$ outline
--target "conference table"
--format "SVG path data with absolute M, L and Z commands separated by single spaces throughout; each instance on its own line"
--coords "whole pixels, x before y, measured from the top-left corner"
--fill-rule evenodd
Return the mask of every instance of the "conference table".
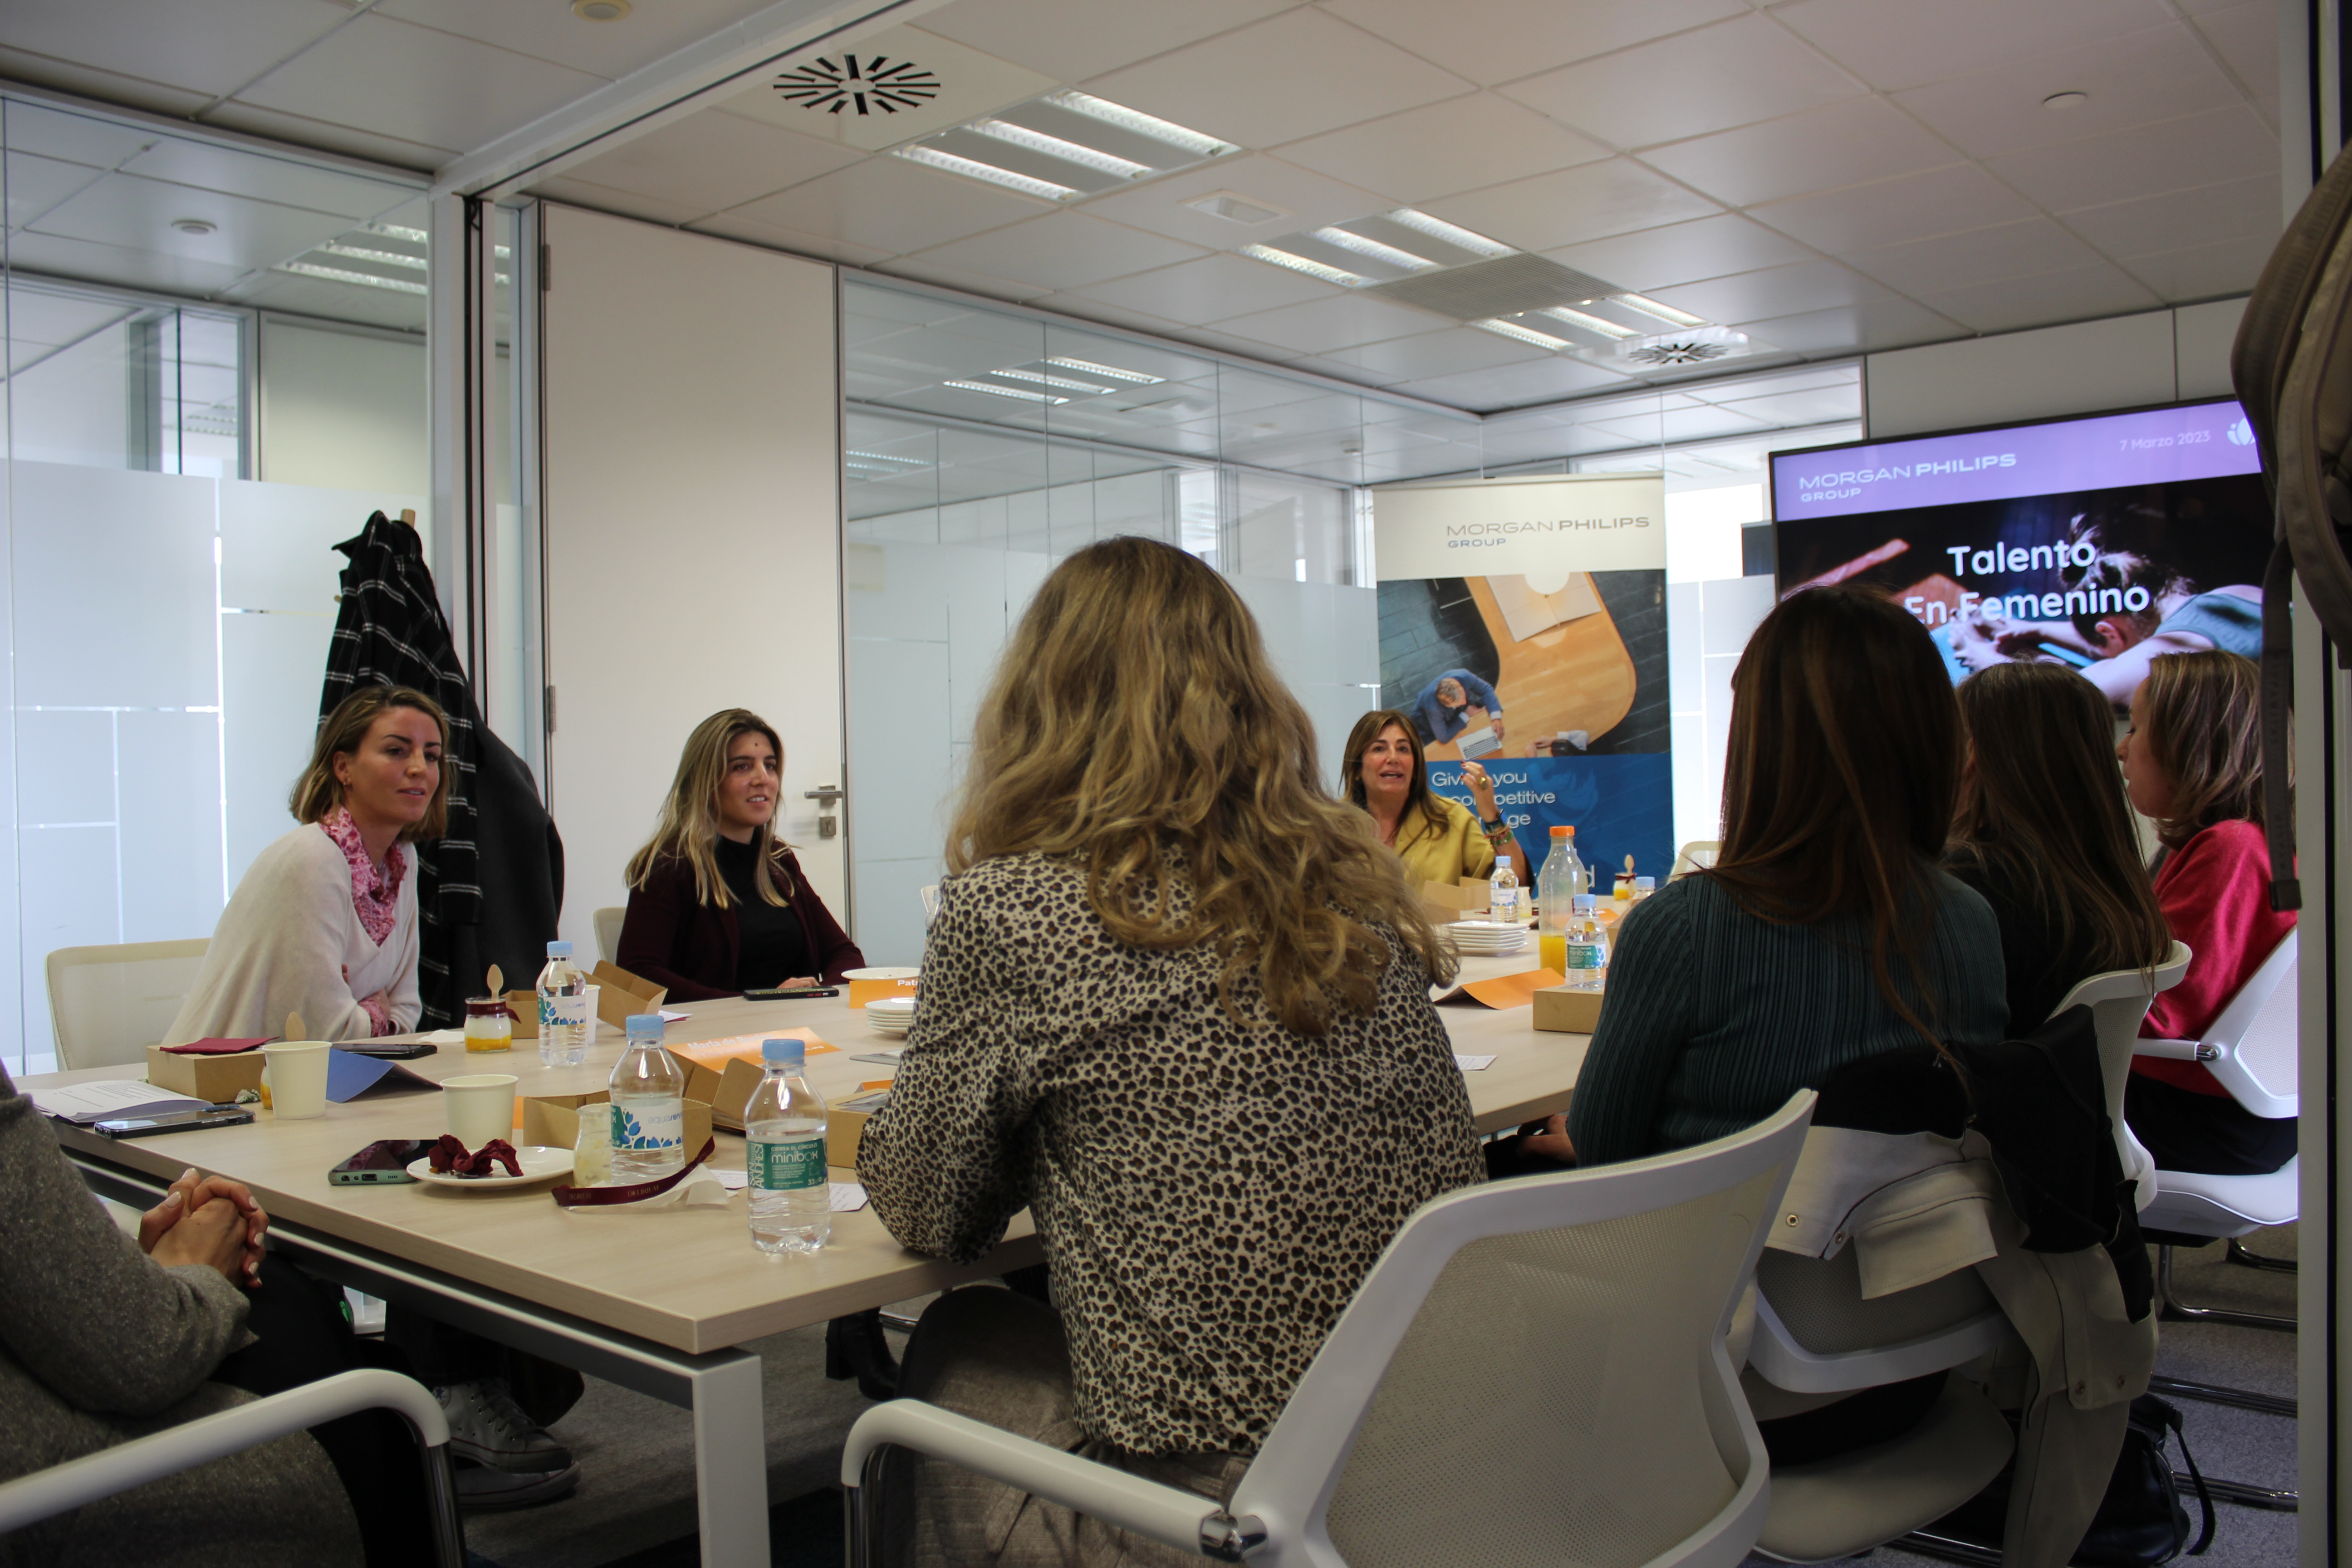
M 374 1140 L 436 1137 L 445 1130 L 437 1095 L 384 1085 L 312 1119 L 278 1121 L 264 1109 L 253 1124 L 121 1142 L 54 1121 L 59 1143 L 100 1194 L 144 1209 L 189 1165 L 247 1184 L 272 1218 L 272 1244 L 324 1278 L 689 1409 L 695 1436 L 702 1563 L 715 1567 L 770 1563 L 761 1361 L 749 1342 L 1039 1263 L 1043 1252 L 1024 1212 L 992 1254 L 966 1267 L 912 1253 L 891 1240 L 870 1206 L 835 1215 L 830 1243 L 814 1256 L 769 1256 L 750 1245 L 742 1194 L 721 1205 L 564 1210 L 551 1200 L 548 1182 L 510 1190 L 454 1190 L 431 1184 L 332 1185 L 329 1168 Z M 1463 1000 L 1437 1007 L 1459 1053 L 1495 1059 L 1465 1078 L 1479 1131 L 1491 1133 L 1567 1107 L 1589 1038 L 1533 1030 L 1528 1006 L 1494 1010 Z M 833 1104 L 892 1070 L 856 1058 L 901 1045 L 873 1028 L 843 997 L 752 1004 L 740 999 L 679 1004 L 666 1039 L 678 1045 L 802 1028 L 838 1048 L 808 1056 L 808 1081 Z M 402 1066 L 432 1081 L 470 1072 L 515 1072 L 521 1096 L 588 1095 L 603 1090 L 624 1044 L 620 1031 L 605 1024 L 579 1068 L 543 1067 L 530 1039 L 505 1054 L 471 1054 L 455 1043 Z M 1465 960 L 1465 980 L 1518 973 L 1533 966 L 1533 943 L 1521 955 Z M 136 1076 L 138 1068 L 120 1066 L 26 1078 L 20 1089 Z M 720 1131 L 713 1168 L 741 1170 L 742 1139 Z

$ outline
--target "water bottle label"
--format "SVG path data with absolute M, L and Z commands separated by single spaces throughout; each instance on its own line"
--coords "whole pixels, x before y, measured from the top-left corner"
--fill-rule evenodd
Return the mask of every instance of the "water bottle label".
M 684 1121 L 682 1104 L 673 1100 L 661 1107 L 640 1106 L 632 1110 L 615 1103 L 611 1112 L 611 1142 L 615 1149 L 652 1150 L 678 1149 L 683 1145 Z
M 818 1185 L 827 1181 L 824 1137 L 814 1136 L 788 1141 L 751 1140 L 747 1142 L 747 1173 L 749 1183 L 753 1189 L 775 1191 L 793 1190 Z
M 1599 944 L 1571 942 L 1567 946 L 1566 960 L 1570 970 L 1595 970 L 1601 967 L 1602 948 Z
M 551 1028 L 565 1026 L 584 1026 L 587 1021 L 587 997 L 585 994 L 567 996 L 542 993 L 538 997 L 540 1025 L 543 1032 Z

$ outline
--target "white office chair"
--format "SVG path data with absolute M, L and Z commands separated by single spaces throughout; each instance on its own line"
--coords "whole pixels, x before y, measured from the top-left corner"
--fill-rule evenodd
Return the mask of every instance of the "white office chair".
M 2254 1115 L 2275 1119 L 2299 1115 L 2297 961 L 2299 933 L 2291 930 L 2198 1040 L 2136 1040 L 2134 1055 L 2201 1063 L 2241 1106 Z M 2156 1170 L 2156 1196 L 2140 1215 L 2145 1229 L 2231 1240 L 2231 1258 L 2255 1267 L 2293 1268 L 2247 1254 L 2235 1239 L 2261 1227 L 2292 1223 L 2299 1217 L 2299 1158 L 2269 1174 L 2228 1176 Z M 2173 1291 L 2174 1247 L 2159 1242 L 2156 1283 L 2167 1319 L 2201 1321 L 2293 1331 L 2297 1325 L 2293 1318 L 2183 1305 Z
M 940 900 L 939 884 L 930 884 L 919 889 L 919 894 L 924 911 L 925 922 L 927 927 L 936 920 L 939 911 Z
M 2124 1104 L 2131 1058 L 2144 1043 L 2137 1036 L 2156 995 L 2179 984 L 2192 956 L 2189 949 L 2176 940 L 2160 963 L 2151 973 L 2135 969 L 2099 973 L 2080 981 L 2053 1010 L 2053 1018 L 2077 1005 L 2090 1006 L 2099 1047 L 2102 1079 L 2123 1172 L 2137 1187 L 2136 1206 L 2144 1212 L 2156 1198 L 2157 1185 L 2154 1161 L 2131 1134 L 2125 1120 Z
M 1511 1561 L 1529 1554 L 1600 1568 L 1729 1568 L 1745 1555 L 1767 1509 L 1766 1460 L 1724 1344 L 1726 1332 L 1797 1156 L 1815 1097 L 1807 1090 L 1754 1129 L 1695 1149 L 1628 1163 L 1464 1189 L 1423 1205 L 1399 1231 L 1316 1356 L 1224 1510 L 1201 1498 L 908 1398 L 873 1406 L 852 1427 L 842 1463 L 853 1568 L 874 1560 L 880 1514 L 869 1464 L 892 1445 L 929 1453 L 1182 1551 L 1274 1568 L 1370 1568 L 1392 1563 Z
M 161 1041 L 195 983 L 209 944 L 207 938 L 179 941 L 68 948 L 48 952 L 46 963 L 47 987 L 59 1065 L 66 1069 L 145 1063 L 147 1047 Z
M 1686 875 L 1692 871 L 1711 868 L 1721 851 L 1720 840 L 1695 840 L 1683 844 L 1669 871 L 1669 879 Z
M 0 1537 L 48 1518 L 358 1411 L 382 1407 L 401 1415 L 423 1448 L 438 1568 L 462 1568 L 466 1556 L 448 1458 L 446 1419 L 431 1392 L 413 1379 L 384 1370 L 358 1369 L 184 1423 L 0 1484 Z
M 602 960 L 618 966 L 618 944 L 626 912 L 625 906 L 598 908 L 591 917 Z

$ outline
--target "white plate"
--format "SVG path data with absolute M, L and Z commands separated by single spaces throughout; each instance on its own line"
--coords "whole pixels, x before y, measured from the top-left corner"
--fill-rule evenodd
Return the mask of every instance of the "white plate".
M 895 981 L 917 978 L 919 972 L 917 967 L 867 967 L 844 971 L 844 978 L 850 981 L 869 980 Z
M 866 1023 L 873 1031 L 893 1037 L 902 1037 L 909 1032 L 911 1026 L 911 1018 L 896 1021 L 887 1021 L 869 1016 Z
M 429 1156 L 411 1163 L 405 1172 L 417 1182 L 465 1189 L 487 1189 L 517 1187 L 572 1173 L 574 1163 L 573 1151 L 557 1147 L 532 1145 L 517 1148 L 517 1158 L 523 1173 L 520 1176 L 507 1175 L 501 1167 L 494 1176 L 466 1177 L 451 1173 L 436 1173 L 432 1170 Z

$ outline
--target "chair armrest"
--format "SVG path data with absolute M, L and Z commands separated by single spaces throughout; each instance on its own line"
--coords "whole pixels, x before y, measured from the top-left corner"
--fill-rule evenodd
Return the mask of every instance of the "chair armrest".
M 2191 1061 L 2210 1060 L 2218 1053 L 2201 1042 L 2186 1040 L 2142 1038 L 2133 1041 L 2132 1056 L 2163 1059 Z
M 356 1370 L 208 1415 L 0 1485 L 0 1536 L 39 1521 L 362 1409 L 387 1408 L 404 1417 L 427 1448 L 440 1448 L 449 1441 L 446 1416 L 429 1391 L 413 1379 L 384 1370 Z
M 1185 1552 L 1202 1553 L 1205 1528 L 1224 1517 L 1215 1500 L 1090 1461 L 919 1400 L 900 1398 L 872 1406 L 856 1422 L 845 1444 L 840 1474 L 844 1489 L 854 1494 L 862 1483 L 867 1459 L 878 1447 L 896 1446 L 928 1454 L 1073 1509 L 1085 1515 Z

